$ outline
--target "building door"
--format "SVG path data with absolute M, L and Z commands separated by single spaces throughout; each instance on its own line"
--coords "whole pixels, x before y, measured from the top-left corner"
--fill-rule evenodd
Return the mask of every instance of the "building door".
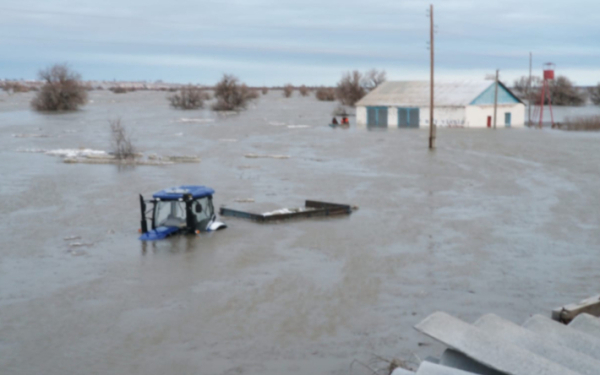
M 492 118 L 493 117 L 489 116 L 487 118 L 487 127 L 490 128 L 491 128 L 492 122 Z
M 419 128 L 420 118 L 420 113 L 419 108 L 411 108 L 409 111 L 409 127 L 414 128 Z
M 403 128 L 403 127 L 412 128 L 419 128 L 420 114 L 419 108 L 398 108 L 398 127 Z
M 408 108 L 398 108 L 398 126 L 399 128 L 408 127 L 408 117 L 409 115 Z
M 511 127 L 511 114 L 510 112 L 506 112 L 505 115 L 505 126 L 507 127 Z
M 367 107 L 367 127 L 388 127 L 388 107 Z

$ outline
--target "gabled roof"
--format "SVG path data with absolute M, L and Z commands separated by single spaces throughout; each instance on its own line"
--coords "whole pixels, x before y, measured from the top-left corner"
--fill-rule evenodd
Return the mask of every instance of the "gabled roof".
M 395 106 L 418 107 L 428 107 L 430 99 L 430 83 L 427 81 L 386 81 L 355 104 L 357 106 Z M 485 80 L 476 80 L 472 81 L 435 82 L 435 106 L 467 106 L 473 102 L 488 89 L 495 84 L 493 81 Z M 522 103 L 508 88 L 500 82 L 500 86 L 502 90 L 508 92 L 508 97 L 514 98 L 515 102 Z
M 177 200 L 183 197 L 184 194 L 191 194 L 194 199 L 201 198 L 213 195 L 215 192 L 213 189 L 205 186 L 187 185 L 182 185 L 182 186 L 165 189 L 153 194 L 153 198 L 158 198 L 162 200 Z

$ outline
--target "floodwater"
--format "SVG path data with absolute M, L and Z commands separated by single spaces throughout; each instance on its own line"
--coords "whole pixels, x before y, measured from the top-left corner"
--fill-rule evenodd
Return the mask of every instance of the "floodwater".
M 526 129 L 439 129 L 437 151 L 427 151 L 427 130 L 397 130 L 378 131 L 330 129 L 327 125 L 335 104 L 297 97 L 285 99 L 273 91 L 239 115 L 218 115 L 207 110 L 180 111 L 169 108 L 164 93 L 140 92 L 119 95 L 108 92 L 91 92 L 91 103 L 80 112 L 64 114 L 36 114 L 29 109 L 30 93 L 0 97 L 0 229 L 0 373 L 5 374 L 330 374 L 369 373 L 352 361 L 369 362 L 375 355 L 410 360 L 440 353 L 441 348 L 411 327 L 431 313 L 441 309 L 469 322 L 489 311 L 519 323 L 534 313 L 548 314 L 552 308 L 596 294 L 600 273 L 600 134 Z M 237 205 L 246 209 L 301 206 L 306 198 L 360 206 L 351 216 L 263 225 L 227 217 L 228 230 L 191 237 L 180 237 L 145 245 L 138 241 L 139 215 L 138 196 L 178 184 L 205 184 L 216 189 L 215 204 Z M 109 148 L 108 119 L 121 117 L 141 151 L 163 154 L 196 154 L 202 163 L 120 168 L 114 165 L 63 164 L 59 157 L 16 151 L 22 149 L 90 148 L 104 150 Z M 248 153 L 290 155 L 290 159 L 247 159 Z M 19 134 L 41 134 L 48 137 L 14 137 Z M 237 199 L 250 199 L 257 203 L 233 203 Z

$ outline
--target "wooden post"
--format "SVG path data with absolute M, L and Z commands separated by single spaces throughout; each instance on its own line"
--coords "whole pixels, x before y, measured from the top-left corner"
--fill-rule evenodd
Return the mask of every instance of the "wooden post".
M 496 129 L 497 119 L 497 111 L 498 93 L 498 89 L 499 83 L 498 85 L 499 77 L 499 71 L 497 68 L 496 72 L 495 83 L 495 88 L 494 107 L 493 126 L 494 129 Z
M 429 145 L 429 149 L 434 149 L 435 147 L 436 130 L 434 122 L 434 26 L 433 5 L 430 5 L 430 114 L 429 118 L 430 130 Z

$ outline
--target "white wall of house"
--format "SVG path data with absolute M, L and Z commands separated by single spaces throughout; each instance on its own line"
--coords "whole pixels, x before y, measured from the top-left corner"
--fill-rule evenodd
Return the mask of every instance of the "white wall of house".
M 485 105 L 483 106 L 449 107 L 436 107 L 434 110 L 434 121 L 437 126 L 442 127 L 487 127 L 487 116 L 493 116 L 493 105 Z M 498 105 L 497 114 L 498 114 L 497 127 L 505 127 L 505 113 L 511 113 L 511 127 L 523 127 L 525 123 L 525 105 L 520 104 Z M 356 123 L 358 128 L 366 128 L 367 122 L 367 109 L 363 106 L 356 107 Z M 397 127 L 398 121 L 397 116 L 398 112 L 397 107 L 388 107 L 388 127 L 393 128 Z M 420 127 L 426 128 L 429 127 L 429 107 L 420 107 Z
M 465 122 L 465 107 L 434 107 L 434 122 L 436 126 L 443 127 L 463 127 Z M 420 127 L 429 127 L 429 107 L 420 107 Z
M 486 105 L 484 106 L 466 106 L 465 126 L 470 127 L 487 127 L 487 122 L 488 116 L 492 116 L 492 127 L 493 123 L 494 105 Z M 498 119 L 496 123 L 498 127 L 505 127 L 505 113 L 511 113 L 511 127 L 523 127 L 525 123 L 525 105 L 520 103 L 516 104 L 504 105 L 498 105 L 497 112 Z
M 356 106 L 356 123 L 358 127 L 362 127 L 365 128 L 367 123 L 367 112 L 366 107 L 362 106 L 358 106 L 357 108 Z
M 397 127 L 398 121 L 398 112 L 397 107 L 388 107 L 388 128 L 391 127 Z

